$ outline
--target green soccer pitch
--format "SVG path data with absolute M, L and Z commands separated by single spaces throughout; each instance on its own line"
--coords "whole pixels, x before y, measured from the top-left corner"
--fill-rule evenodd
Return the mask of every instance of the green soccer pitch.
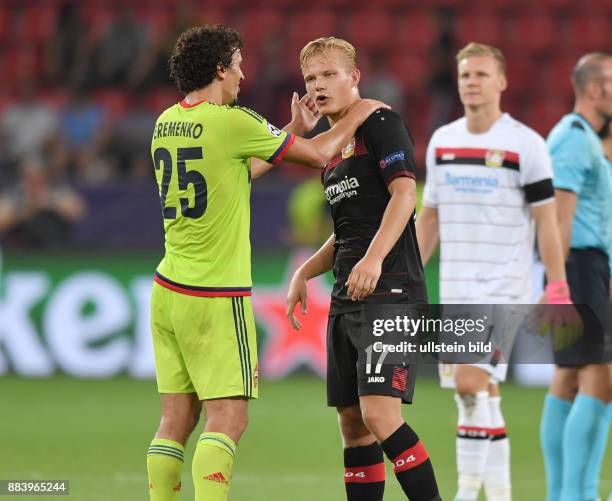
M 81 501 L 135 501 L 148 499 L 145 454 L 158 421 L 159 404 L 154 383 L 123 378 L 108 380 L 78 380 L 61 377 L 44 380 L 26 380 L 13 377 L 0 378 L 0 479 L 69 479 L 71 496 L 63 498 Z M 306 375 L 276 382 L 263 381 L 259 400 L 250 407 L 250 426 L 239 446 L 230 499 L 234 501 L 337 501 L 343 499 L 342 452 L 334 411 L 325 407 L 325 389 L 323 381 Z M 544 390 L 521 388 L 506 383 L 503 387 L 503 404 L 511 440 L 514 498 L 532 501 L 545 499 L 544 474 L 538 439 L 538 427 Z M 417 384 L 414 406 L 405 406 L 406 418 L 422 437 L 432 458 L 444 500 L 452 500 L 455 479 L 454 446 L 455 407 L 450 390 L 440 390 L 433 379 L 421 378 Z M 184 471 L 182 499 L 193 500 L 190 472 L 190 463 L 195 442 L 192 438 L 187 451 Z M 602 490 L 606 495 L 612 488 L 612 452 L 609 448 L 603 470 Z M 392 471 L 388 469 L 385 500 L 405 500 L 395 481 Z M 33 500 L 52 499 L 46 496 L 35 496 Z

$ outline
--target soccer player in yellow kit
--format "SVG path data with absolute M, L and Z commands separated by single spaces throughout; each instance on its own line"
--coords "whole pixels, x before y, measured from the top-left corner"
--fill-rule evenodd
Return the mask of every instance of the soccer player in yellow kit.
M 348 142 L 359 125 L 382 104 L 376 101 L 359 100 L 331 130 L 310 140 L 297 137 L 290 131 L 299 132 L 300 121 L 296 119 L 282 132 L 252 110 L 231 105 L 236 101 L 243 75 L 240 68 L 242 41 L 240 34 L 231 28 L 218 25 L 192 28 L 179 37 L 170 61 L 171 76 L 186 99 L 164 111 L 155 124 L 151 149 L 162 207 L 165 233 L 165 255 L 155 272 L 151 306 L 151 322 L 158 386 L 162 403 L 161 423 L 146 455 L 151 501 L 167 501 L 179 499 L 185 443 L 195 427 L 204 404 L 206 423 L 198 443 L 191 468 L 197 500 L 220 501 L 227 499 L 237 442 L 247 426 L 247 399 L 257 398 L 257 355 L 255 327 L 250 299 L 251 291 L 250 249 L 250 160 L 254 157 L 274 164 L 283 158 L 319 169 Z

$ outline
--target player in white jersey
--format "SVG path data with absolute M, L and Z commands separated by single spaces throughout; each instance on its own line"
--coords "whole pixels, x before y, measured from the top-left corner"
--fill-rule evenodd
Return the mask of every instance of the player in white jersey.
M 449 304 L 517 304 L 530 302 L 531 272 L 536 226 L 540 252 L 547 269 L 549 302 L 569 302 L 569 297 L 556 218 L 551 162 L 544 139 L 531 129 L 500 110 L 501 95 L 507 86 L 504 55 L 497 49 L 486 45 L 471 43 L 457 54 L 459 92 L 466 116 L 437 130 L 431 138 L 427 153 L 427 176 L 421 212 L 417 220 L 417 235 L 423 263 L 427 262 L 440 240 L 440 302 Z M 511 499 L 509 449 L 497 383 L 505 379 L 507 364 L 493 356 L 489 363 L 455 365 L 454 370 L 455 399 L 458 407 L 457 460 L 458 486 L 456 501 L 475 501 L 483 483 L 488 501 L 507 501 Z

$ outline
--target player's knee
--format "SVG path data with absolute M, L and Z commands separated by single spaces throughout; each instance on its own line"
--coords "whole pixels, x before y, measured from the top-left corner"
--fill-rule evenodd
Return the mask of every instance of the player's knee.
M 555 396 L 564 400 L 571 401 L 573 400 L 578 392 L 579 385 L 578 384 L 578 375 L 576 369 L 562 368 L 556 368 L 552 382 L 550 386 L 550 393 Z
M 157 435 L 160 438 L 166 438 L 174 440 L 183 444 L 193 431 L 196 424 L 195 416 L 201 412 L 201 403 L 195 394 L 166 394 L 162 396 L 162 413 L 159 427 Z
M 391 413 L 385 412 L 385 409 L 381 409 L 369 406 L 371 407 L 364 408 L 362 414 L 363 421 L 372 434 L 380 441 L 384 440 L 396 430 L 403 421 L 402 416 L 397 416 Z
M 482 382 L 475 378 L 457 378 L 455 383 L 455 387 L 457 394 L 463 397 L 475 396 L 477 392 L 486 391 L 486 384 L 484 388 L 483 387 Z
M 357 405 L 352 407 L 338 408 L 338 418 L 339 426 L 345 445 L 352 446 L 359 441 L 370 434 L 362 419 L 361 411 Z
M 245 414 L 236 415 L 228 424 L 228 429 L 226 434 L 236 442 L 237 442 L 247 429 L 248 425 L 248 414 L 244 413 Z
M 248 414 L 245 409 L 236 409 L 227 408 L 225 409 L 208 413 L 206 420 L 205 431 L 212 432 L 222 433 L 230 437 L 233 441 L 237 442 L 246 430 L 248 425 Z
M 455 393 L 455 401 L 457 405 L 459 424 L 474 423 L 472 424 L 480 423 L 484 420 L 488 420 L 489 410 L 488 398 L 489 396 L 488 392 L 482 391 L 471 393 Z
M 201 406 L 200 408 L 194 409 L 192 417 L 192 431 L 196 428 L 200 420 L 202 413 Z
M 458 365 L 456 370 L 455 379 L 455 386 L 456 392 L 460 395 L 473 395 L 480 392 L 488 392 L 490 384 L 490 375 L 484 370 L 478 367 L 467 365 Z
M 466 392 L 460 393 L 458 390 L 454 398 L 459 408 L 465 410 L 469 412 L 475 407 L 476 403 L 476 392 L 470 393 L 472 392 Z
M 188 414 L 170 413 L 162 415 L 162 416 L 156 437 L 161 438 L 165 438 L 176 441 L 184 444 L 191 434 L 195 425 L 192 420 L 192 416 Z
M 608 376 L 608 368 L 604 365 L 589 365 L 580 370 L 579 377 L 579 384 L 580 392 L 591 396 L 605 402 L 609 401 L 610 391 L 610 386 Z

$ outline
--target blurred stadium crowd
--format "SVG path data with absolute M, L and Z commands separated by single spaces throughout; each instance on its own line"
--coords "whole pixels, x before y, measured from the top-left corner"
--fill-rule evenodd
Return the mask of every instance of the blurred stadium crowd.
M 364 96 L 382 99 L 403 113 L 416 141 L 417 160 L 422 167 L 425 147 L 433 129 L 459 115 L 455 86 L 455 54 L 460 47 L 473 40 L 499 46 L 508 58 L 509 89 L 503 98 L 503 108 L 545 136 L 552 126 L 572 106 L 572 92 L 569 82 L 569 71 L 581 54 L 608 46 L 612 14 L 612 3 L 607 0 L 433 0 L 429 1 L 377 0 L 358 6 L 349 0 L 315 0 L 306 4 L 292 0 L 219 0 L 211 2 L 160 0 L 79 0 L 0 0 L 0 191 L 0 233 L 4 246 L 26 248 L 58 247 L 71 242 L 73 223 L 81 224 L 81 236 L 99 234 L 121 218 L 122 209 L 99 214 L 114 198 L 99 194 L 119 185 L 141 186 L 134 194 L 123 194 L 126 203 L 138 204 L 141 194 L 154 191 L 149 149 L 151 133 L 157 114 L 180 98 L 168 78 L 167 62 L 178 34 L 191 25 L 221 22 L 238 28 L 245 40 L 241 101 L 280 126 L 288 121 L 291 92 L 304 89 L 298 63 L 298 52 L 307 41 L 323 35 L 343 36 L 357 47 Z M 284 166 L 263 181 L 263 186 L 275 184 L 292 187 L 305 172 Z

